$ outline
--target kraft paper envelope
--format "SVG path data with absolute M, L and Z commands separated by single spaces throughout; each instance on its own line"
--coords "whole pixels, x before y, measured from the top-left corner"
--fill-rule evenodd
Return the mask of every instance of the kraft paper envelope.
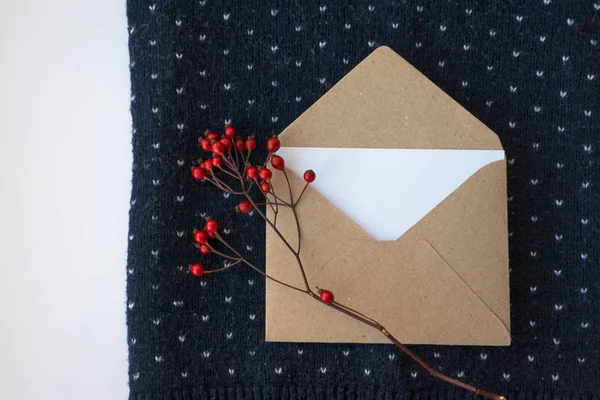
M 297 208 L 301 229 L 301 255 L 311 286 L 330 289 L 338 301 L 379 321 L 402 342 L 416 344 L 477 345 L 510 345 L 510 323 L 506 186 L 506 167 L 502 145 L 495 134 L 388 47 L 381 47 L 376 50 L 279 135 L 283 148 L 277 153 L 284 157 L 294 196 L 301 192 L 304 182 L 301 177 L 304 169 L 313 168 L 317 177 L 304 194 Z M 300 293 L 267 280 L 266 293 L 266 337 L 267 341 L 387 343 L 386 338 L 379 332 Z M 270 227 L 266 230 L 266 272 L 281 280 L 302 287 L 302 278 L 293 256 Z M 289 209 L 280 207 L 276 225 L 294 247 L 298 241 L 293 215 Z M 290 199 L 282 172 L 276 172 L 272 182 L 277 194 L 284 199 Z

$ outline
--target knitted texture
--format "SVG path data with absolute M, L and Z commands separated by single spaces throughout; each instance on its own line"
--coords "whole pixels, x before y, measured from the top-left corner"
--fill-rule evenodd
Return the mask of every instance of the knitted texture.
M 233 123 L 240 134 L 256 134 L 258 141 L 281 131 L 379 45 L 389 45 L 499 135 L 507 155 L 513 344 L 509 347 L 414 346 L 414 350 L 443 372 L 513 399 L 597 399 L 600 385 L 600 205 L 599 124 L 600 4 L 597 0 L 574 1 L 540 0 L 489 2 L 485 7 L 474 1 L 308 1 L 128 0 L 131 65 L 134 162 L 128 258 L 127 309 L 131 399 L 345 399 L 472 398 L 468 393 L 433 378 L 392 345 L 266 343 L 264 339 L 264 279 L 243 266 L 219 275 L 196 279 L 189 274 L 188 265 L 202 259 L 192 244 L 191 232 L 209 215 L 218 219 L 236 248 L 244 249 L 255 265 L 264 266 L 264 224 L 258 215 L 236 215 L 233 210 L 237 200 L 191 178 L 190 167 L 202 153 L 196 140 L 206 128 L 221 130 L 225 123 Z M 207 267 L 221 266 L 217 257 L 202 257 Z

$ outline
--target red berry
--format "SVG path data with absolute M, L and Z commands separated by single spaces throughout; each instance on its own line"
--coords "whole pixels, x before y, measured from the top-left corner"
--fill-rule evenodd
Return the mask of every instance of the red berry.
M 212 152 L 217 155 L 225 153 L 226 149 L 226 145 L 220 141 L 217 141 L 212 144 Z
M 194 277 L 200 277 L 204 275 L 205 271 L 204 267 L 200 264 L 195 264 L 190 266 L 190 271 Z
M 250 137 L 246 140 L 245 145 L 246 149 L 249 151 L 251 151 L 255 149 L 257 145 L 257 144 L 256 140 L 252 137 Z
M 238 152 L 242 153 L 245 149 L 245 144 L 244 140 L 240 139 L 238 139 L 235 141 L 235 145 Z
M 225 145 L 225 151 L 228 152 L 231 150 L 232 146 L 232 142 L 230 138 L 227 137 L 223 138 L 219 141 Z
M 211 253 L 211 251 L 210 247 L 204 244 L 202 246 L 201 244 L 199 248 L 200 252 L 204 255 L 207 255 Z
M 225 128 L 225 136 L 229 138 L 233 138 L 235 136 L 236 132 L 235 127 L 234 129 L 231 125 L 227 125 Z
M 213 166 L 218 168 L 219 167 L 223 164 L 223 160 L 222 157 L 217 155 L 218 156 L 213 157 L 212 160 L 212 164 Z
M 262 182 L 260 186 L 261 190 L 263 193 L 267 193 L 270 192 L 271 188 L 270 184 L 267 182 Z
M 205 179 L 205 177 L 206 173 L 204 169 L 200 167 L 195 167 L 193 168 L 192 169 L 192 174 L 193 178 L 197 180 L 201 180 Z
M 272 172 L 270 169 L 266 168 L 262 168 L 259 173 L 259 176 L 261 180 L 265 181 L 269 181 L 272 177 Z
M 247 168 L 246 173 L 246 177 L 252 180 L 256 179 L 258 177 L 259 171 L 258 173 L 258 168 L 254 166 L 251 166 Z
M 200 145 L 203 151 L 211 151 L 212 145 L 209 139 L 208 139 L 205 138 L 200 140 Z
M 202 230 L 196 230 L 194 233 L 194 241 L 200 244 L 206 244 L 208 240 L 208 237 L 207 232 L 206 232 Z
M 241 200 L 238 205 L 237 204 L 236 210 L 242 213 L 247 213 L 251 211 L 252 210 L 252 206 L 250 202 L 247 200 Z
M 213 167 L 212 161 L 210 158 L 202 163 L 202 166 L 205 170 L 210 171 L 212 170 L 214 166 Z
M 266 145 L 267 149 L 269 153 L 273 153 L 279 150 L 281 146 L 279 139 L 275 136 L 273 136 L 267 140 Z
M 274 155 L 271 159 L 271 164 L 273 167 L 274 168 L 278 170 L 284 170 L 285 166 L 285 162 L 283 158 L 277 155 Z
M 214 141 L 219 140 L 220 136 L 217 133 L 213 132 L 209 132 L 206 134 L 206 138 L 210 141 Z
M 218 230 L 218 224 L 216 220 L 212 219 L 207 219 L 205 227 L 205 229 L 208 233 L 212 233 L 215 234 Z
M 303 177 L 305 181 L 309 183 L 313 182 L 316 178 L 316 175 L 314 171 L 312 170 L 308 170 L 304 173 Z
M 334 296 L 332 292 L 328 290 L 321 290 L 320 293 L 320 297 L 323 302 L 329 304 L 333 303 L 334 299 Z

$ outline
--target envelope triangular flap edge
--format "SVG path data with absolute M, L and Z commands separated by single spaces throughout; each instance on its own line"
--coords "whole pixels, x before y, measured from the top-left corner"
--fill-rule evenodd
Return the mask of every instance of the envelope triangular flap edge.
M 284 147 L 328 147 L 434 149 L 503 150 L 497 135 L 390 48 L 384 46 L 377 49 L 350 72 L 282 132 L 279 137 Z

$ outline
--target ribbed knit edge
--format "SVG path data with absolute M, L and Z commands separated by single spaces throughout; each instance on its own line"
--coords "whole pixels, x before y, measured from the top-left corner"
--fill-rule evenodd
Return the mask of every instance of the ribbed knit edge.
M 362 400 L 427 400 L 476 399 L 482 398 L 466 391 L 456 388 L 442 388 L 435 390 L 409 391 L 397 387 L 379 386 L 366 387 L 353 385 L 330 385 L 326 386 L 312 385 L 289 385 L 279 386 L 265 385 L 263 386 L 238 386 L 228 387 L 224 386 L 204 387 L 183 390 L 130 393 L 130 400 L 272 400 Z M 577 392 L 565 393 L 556 393 L 549 389 L 541 391 L 537 390 L 501 393 L 509 400 L 600 400 L 600 393 L 581 393 Z

